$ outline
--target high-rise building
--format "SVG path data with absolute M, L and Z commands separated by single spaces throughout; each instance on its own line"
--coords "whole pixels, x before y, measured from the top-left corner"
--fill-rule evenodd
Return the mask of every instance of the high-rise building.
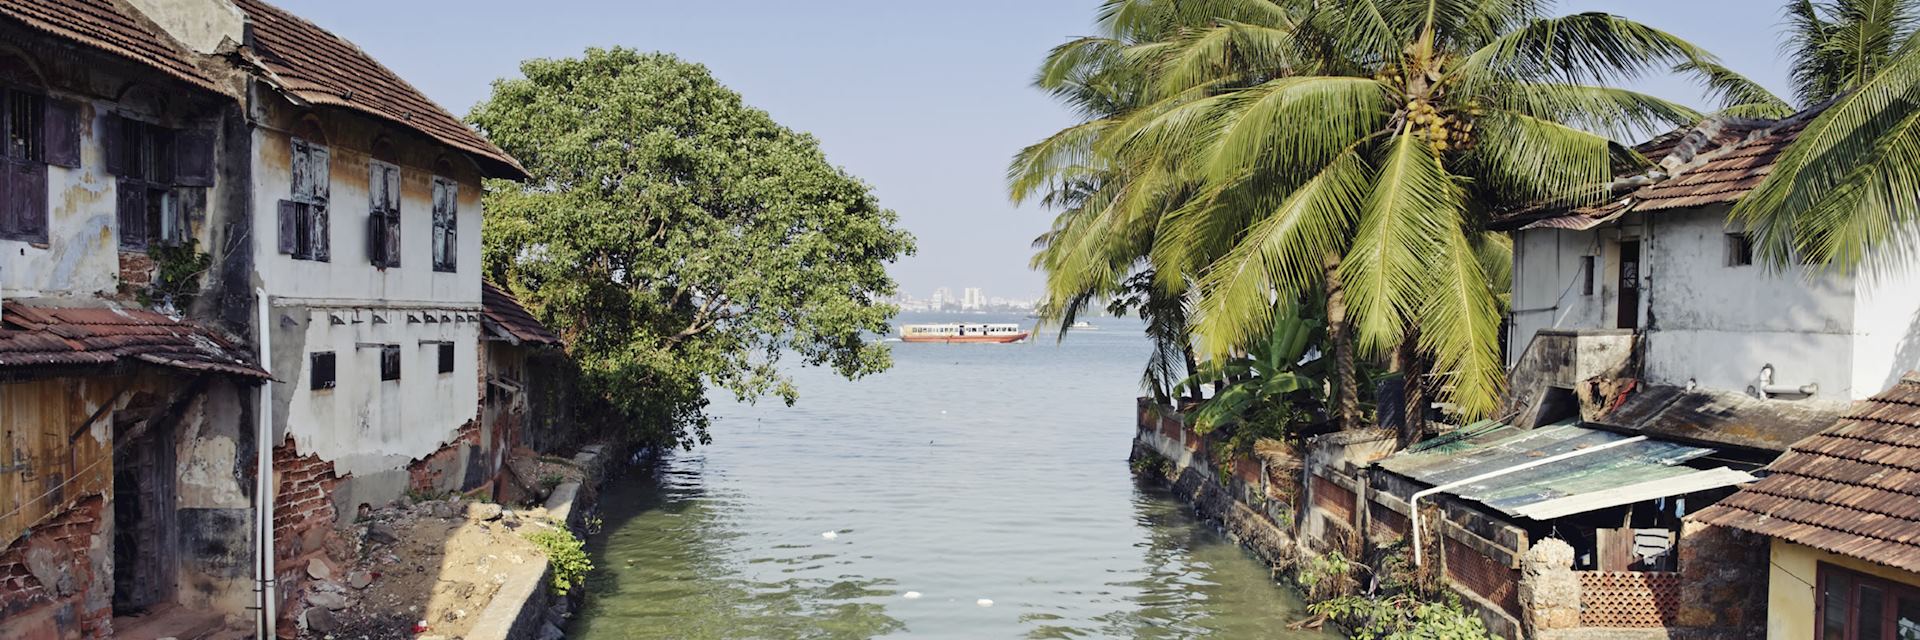
M 947 307 L 955 303 L 949 288 L 941 287 L 934 292 L 929 303 L 929 309 L 936 311 L 944 310 Z
M 963 296 L 961 304 L 962 310 L 971 311 L 984 310 L 986 306 L 986 300 L 981 288 L 970 287 L 963 290 Z

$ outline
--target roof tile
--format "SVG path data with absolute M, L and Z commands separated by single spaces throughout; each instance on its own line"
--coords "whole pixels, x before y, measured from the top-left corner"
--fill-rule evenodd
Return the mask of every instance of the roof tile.
M 219 334 L 205 328 L 152 311 L 117 307 L 63 307 L 9 298 L 0 312 L 0 369 L 66 365 L 108 365 L 133 360 L 172 368 L 264 378 L 268 375 L 252 363 L 247 353 Z

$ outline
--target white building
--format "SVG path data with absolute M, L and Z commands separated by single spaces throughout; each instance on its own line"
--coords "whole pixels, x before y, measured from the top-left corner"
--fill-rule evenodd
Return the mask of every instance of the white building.
M 952 296 L 950 289 L 942 287 L 935 290 L 928 303 L 929 309 L 933 311 L 941 311 L 956 303 Z
M 1867 397 L 1900 381 L 1904 372 L 1920 366 L 1920 297 L 1913 294 L 1920 282 L 1912 268 L 1857 275 L 1809 271 L 1798 266 L 1777 270 L 1757 261 L 1746 234 L 1728 222 L 1731 205 L 1760 182 L 1766 170 L 1797 133 L 1806 115 L 1783 121 L 1717 120 L 1640 145 L 1641 152 L 1661 166 L 1637 180 L 1641 186 L 1606 205 L 1573 211 L 1536 211 L 1498 221 L 1494 228 L 1513 232 L 1514 268 L 1509 365 L 1520 365 L 1532 346 L 1547 337 L 1574 334 L 1631 336 L 1641 378 L 1648 384 L 1733 391 L 1758 397 L 1843 402 Z M 1515 373 L 1515 393 L 1528 393 L 1524 369 Z
M 963 290 L 963 296 L 961 306 L 964 311 L 977 311 L 986 309 L 986 299 L 981 288 L 968 287 Z

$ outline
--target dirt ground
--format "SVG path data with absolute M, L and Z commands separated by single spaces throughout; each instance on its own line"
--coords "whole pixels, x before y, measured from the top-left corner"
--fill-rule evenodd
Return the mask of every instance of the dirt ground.
M 454 640 L 464 636 L 504 582 L 524 572 L 539 572 L 542 551 L 523 534 L 549 526 L 543 509 L 521 511 L 502 509 L 499 505 L 449 499 L 379 510 L 367 515 L 348 532 L 350 551 L 358 559 L 351 567 L 319 569 L 316 591 L 307 597 L 309 638 L 361 639 Z

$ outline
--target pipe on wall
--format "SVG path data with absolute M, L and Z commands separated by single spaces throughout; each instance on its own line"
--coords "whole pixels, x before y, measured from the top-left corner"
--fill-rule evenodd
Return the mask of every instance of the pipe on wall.
M 259 613 L 256 631 L 258 640 L 269 640 L 275 637 L 277 622 L 277 582 L 275 572 L 273 527 L 275 494 L 272 461 L 272 379 L 270 343 L 271 324 L 268 297 L 262 288 L 255 288 L 258 305 L 258 339 L 260 367 L 269 374 L 268 380 L 259 388 L 256 433 L 256 483 L 255 490 L 256 510 L 256 591 L 259 597 Z

